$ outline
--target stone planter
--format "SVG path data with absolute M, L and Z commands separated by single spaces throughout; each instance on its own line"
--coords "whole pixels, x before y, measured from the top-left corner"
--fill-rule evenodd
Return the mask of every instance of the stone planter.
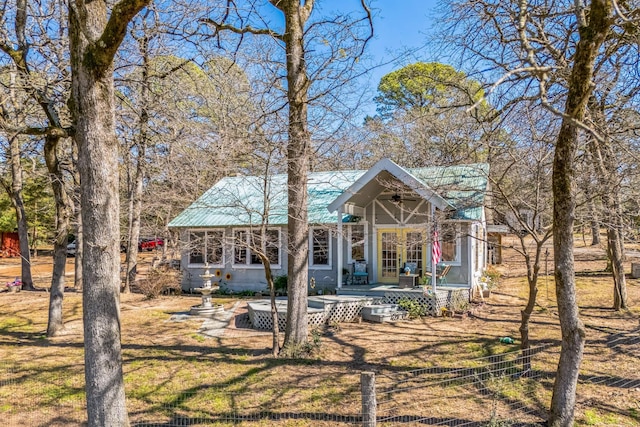
M 22 288 L 22 286 L 8 286 L 9 292 L 15 293 L 20 291 Z

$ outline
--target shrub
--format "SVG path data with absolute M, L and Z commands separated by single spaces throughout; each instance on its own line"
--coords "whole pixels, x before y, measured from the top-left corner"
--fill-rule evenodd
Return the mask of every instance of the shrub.
M 282 293 L 286 293 L 287 291 L 288 281 L 288 277 L 285 275 L 281 275 L 274 278 L 274 285 L 276 292 Z
M 163 293 L 172 293 L 179 294 L 181 291 L 180 279 L 178 273 L 174 270 L 154 269 L 150 269 L 145 278 L 138 281 L 136 284 L 141 293 L 150 299 L 154 298 Z
M 483 273 L 482 277 L 480 278 L 480 282 L 485 283 L 488 289 L 491 289 L 498 285 L 501 274 L 494 266 L 490 265 Z
M 420 304 L 418 301 L 406 298 L 402 298 L 398 303 L 399 307 L 408 312 L 409 318 L 416 318 L 428 315 L 428 308 L 425 304 Z

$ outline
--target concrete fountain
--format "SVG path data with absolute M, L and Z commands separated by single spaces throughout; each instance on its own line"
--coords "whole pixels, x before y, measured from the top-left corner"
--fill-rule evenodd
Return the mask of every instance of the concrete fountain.
M 199 305 L 191 307 L 190 314 L 205 317 L 211 317 L 224 311 L 223 306 L 219 304 L 212 304 L 211 299 L 211 293 L 219 289 L 218 285 L 212 285 L 211 278 L 215 276 L 209 272 L 209 265 L 205 264 L 205 269 L 204 274 L 200 275 L 204 282 L 202 287 L 192 289 L 196 292 L 200 293 L 202 296 L 202 303 Z

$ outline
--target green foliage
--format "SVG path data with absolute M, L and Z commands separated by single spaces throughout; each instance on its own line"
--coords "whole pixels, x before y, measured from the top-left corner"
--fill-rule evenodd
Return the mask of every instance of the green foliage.
M 428 314 L 428 308 L 425 304 L 421 304 L 416 300 L 406 298 L 402 298 L 398 303 L 399 307 L 408 312 L 409 318 L 417 318 L 425 316 Z
M 14 231 L 17 227 L 15 212 L 11 203 L 9 197 L 5 191 L 0 194 L 0 230 L 5 231 Z
M 423 109 L 430 106 L 439 107 L 449 107 L 455 105 L 470 105 L 485 95 L 477 81 L 467 79 L 465 73 L 457 71 L 452 66 L 435 62 L 429 63 L 417 62 L 383 76 L 378 87 L 378 96 L 374 99 L 378 106 L 378 111 L 382 117 L 386 117 L 395 110 Z
M 30 240 L 31 246 L 49 243 L 55 234 L 55 204 L 45 165 L 40 161 L 34 160 L 33 162 L 25 160 L 23 166 L 28 168 L 25 172 L 25 176 L 22 193 L 27 222 L 31 240 L 35 230 L 36 242 Z M 2 191 L 0 198 L 0 231 L 15 231 L 17 226 L 15 210 L 6 191 Z
M 493 265 L 489 265 L 483 273 L 480 279 L 480 283 L 485 283 L 488 289 L 492 289 L 498 285 L 501 275 L 499 271 Z
M 287 292 L 288 282 L 288 276 L 286 275 L 279 275 L 281 276 L 276 276 L 274 280 L 274 285 L 276 292 L 285 293 Z

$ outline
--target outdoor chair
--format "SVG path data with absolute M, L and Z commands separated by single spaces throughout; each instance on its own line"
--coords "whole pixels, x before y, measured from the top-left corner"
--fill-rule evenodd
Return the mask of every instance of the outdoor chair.
M 356 260 L 353 265 L 352 284 L 363 284 L 368 285 L 368 277 L 367 264 L 365 260 Z
M 452 267 L 449 265 L 438 265 L 436 269 L 436 284 L 438 285 L 447 284 L 447 282 L 446 277 Z

